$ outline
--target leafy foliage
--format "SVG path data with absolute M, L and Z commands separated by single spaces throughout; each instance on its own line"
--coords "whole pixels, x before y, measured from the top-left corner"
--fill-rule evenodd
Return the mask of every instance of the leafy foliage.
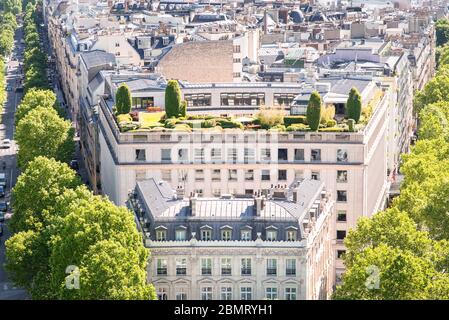
M 180 112 L 181 102 L 181 91 L 177 80 L 169 80 L 167 84 L 167 86 L 165 90 L 165 107 L 166 117 L 169 118 L 174 117 L 178 117 L 178 115 L 182 113 Z
M 131 100 L 131 93 L 128 86 L 125 84 L 123 84 L 119 86 L 119 87 L 116 94 L 116 106 L 118 114 L 128 114 L 131 110 L 132 101 Z
M 20 148 L 18 152 L 18 164 L 21 168 L 25 168 L 30 161 L 39 156 L 44 156 L 68 163 L 71 159 L 74 151 L 74 130 L 70 122 L 59 117 L 55 110 L 43 107 L 39 107 L 29 112 L 18 122 L 15 138 Z
M 350 119 L 354 119 L 355 122 L 358 123 L 360 119 L 362 108 L 361 96 L 357 88 L 353 87 L 350 91 L 346 106 L 347 116 Z
M 313 91 L 309 99 L 309 100 L 306 113 L 307 121 L 308 124 L 311 130 L 316 131 L 317 131 L 321 120 L 321 116 L 322 104 L 321 97 L 317 91 Z

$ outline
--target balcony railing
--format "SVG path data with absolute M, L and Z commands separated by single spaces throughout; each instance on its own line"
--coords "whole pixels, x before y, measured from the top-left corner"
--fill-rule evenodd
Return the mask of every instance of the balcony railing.
M 273 276 L 277 275 L 277 269 L 275 268 L 267 268 L 267 275 Z
M 167 275 L 167 268 L 157 268 L 157 275 Z
M 286 276 L 296 276 L 296 269 L 292 268 L 287 268 L 286 271 Z
M 221 271 L 221 275 L 231 275 L 232 273 L 232 269 L 230 268 L 222 268 Z
M 212 268 L 201 268 L 201 274 L 204 275 L 210 275 L 212 274 L 211 269 Z
M 241 275 L 251 275 L 251 268 L 241 268 Z
M 186 268 L 184 267 L 178 267 L 180 268 L 176 268 L 176 275 L 186 275 Z

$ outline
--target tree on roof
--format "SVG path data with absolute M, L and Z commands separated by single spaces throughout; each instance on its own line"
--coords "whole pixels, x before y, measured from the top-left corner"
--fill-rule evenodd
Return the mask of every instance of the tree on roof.
M 131 100 L 131 93 L 128 86 L 125 84 L 121 84 L 118 89 L 116 95 L 116 107 L 118 114 L 128 114 L 131 110 L 132 101 Z

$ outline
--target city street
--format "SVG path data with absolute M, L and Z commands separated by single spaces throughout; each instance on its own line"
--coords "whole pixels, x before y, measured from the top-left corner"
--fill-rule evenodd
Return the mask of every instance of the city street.
M 0 141 L 6 138 L 12 140 L 12 145 L 9 149 L 0 149 L 0 170 L 7 175 L 5 201 L 10 202 L 10 197 L 11 189 L 14 185 L 17 179 L 18 171 L 16 164 L 16 158 L 17 148 L 13 139 L 15 130 L 14 119 L 15 111 L 22 97 L 22 93 L 16 93 L 15 89 L 21 74 L 19 64 L 22 63 L 24 49 L 24 45 L 19 42 L 23 37 L 23 28 L 18 28 L 15 35 L 15 44 L 13 53 L 10 60 L 7 64 L 7 87 L 11 89 L 7 93 L 7 101 L 5 104 L 2 116 L 2 120 L 0 126 Z M 5 241 L 9 238 L 10 234 L 7 226 L 10 215 L 10 209 L 9 207 L 4 224 L 4 232 L 0 239 L 0 300 L 11 299 L 27 299 L 26 291 L 19 288 L 15 288 L 9 280 L 7 275 L 3 267 L 5 259 Z M 6 162 L 6 169 L 3 171 L 3 163 Z

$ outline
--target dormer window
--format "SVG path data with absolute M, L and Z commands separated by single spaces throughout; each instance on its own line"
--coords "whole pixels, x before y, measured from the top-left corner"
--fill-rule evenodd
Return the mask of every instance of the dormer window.
M 292 229 L 293 230 L 287 230 L 286 233 L 286 240 L 289 241 L 296 241 L 297 237 L 297 231 Z
M 156 230 L 156 240 L 159 241 L 166 241 L 167 237 L 167 231 L 163 229 L 159 230 Z
M 186 229 L 183 225 L 175 230 L 175 240 L 178 241 L 185 241 L 186 239 Z
M 201 240 L 204 241 L 211 241 L 212 239 L 212 229 L 211 227 L 206 225 L 206 226 L 201 227 Z
M 221 240 L 226 241 L 230 241 L 232 238 L 232 228 L 228 226 L 226 226 L 222 228 L 221 233 Z
M 277 230 L 273 229 L 270 229 L 266 231 L 266 240 L 269 241 L 276 241 L 277 239 Z
M 244 241 L 250 241 L 251 239 L 251 230 L 247 229 L 248 230 L 241 230 L 241 240 Z

